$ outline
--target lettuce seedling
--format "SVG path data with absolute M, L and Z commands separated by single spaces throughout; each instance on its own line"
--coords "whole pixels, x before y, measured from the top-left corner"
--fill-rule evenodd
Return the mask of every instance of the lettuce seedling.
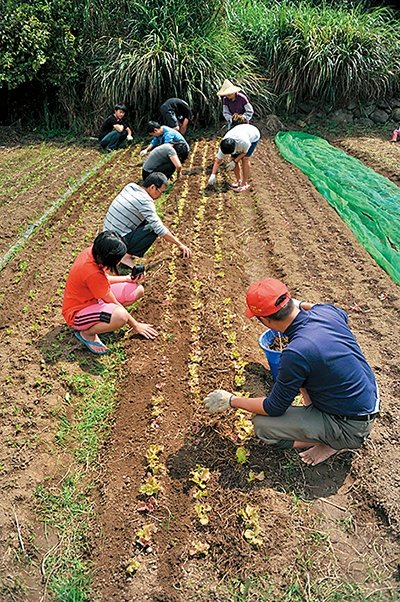
M 151 475 L 149 475 L 146 480 L 144 484 L 139 487 L 139 493 L 144 494 L 150 497 L 158 493 L 158 492 L 163 490 L 161 485 L 157 480 L 155 476 Z
M 200 556 L 202 555 L 207 557 L 208 553 L 210 546 L 208 543 L 199 541 L 193 541 L 190 548 L 189 553 L 192 556 L 196 556 L 196 555 Z
M 245 447 L 241 446 L 236 449 L 236 459 L 238 464 L 245 464 L 248 460 L 250 453 Z

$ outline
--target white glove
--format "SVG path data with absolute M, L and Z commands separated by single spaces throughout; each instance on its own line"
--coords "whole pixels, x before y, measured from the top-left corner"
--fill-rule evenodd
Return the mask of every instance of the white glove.
M 127 135 L 127 141 L 131 141 L 133 140 L 133 136 L 131 135 Z
M 222 412 L 230 408 L 232 404 L 230 404 L 233 394 L 225 390 L 215 390 L 207 395 L 207 396 L 204 400 L 204 404 L 210 413 Z
M 145 156 L 147 154 L 147 150 L 146 149 L 142 149 L 144 150 L 140 151 L 139 155 L 141 156 Z
M 228 171 L 231 171 L 235 169 L 236 165 L 236 162 L 234 160 L 230 161 L 226 166 L 226 170 Z
M 215 185 L 216 179 L 216 174 L 211 174 L 211 176 L 210 176 L 208 181 L 208 185 L 212 186 Z

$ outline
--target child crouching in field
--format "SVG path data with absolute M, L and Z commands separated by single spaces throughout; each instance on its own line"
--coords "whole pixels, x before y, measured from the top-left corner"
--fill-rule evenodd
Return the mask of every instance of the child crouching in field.
M 127 251 L 126 245 L 117 233 L 109 231 L 104 231 L 96 237 L 92 246 L 81 252 L 76 259 L 69 273 L 66 283 L 62 308 L 62 312 L 66 323 L 74 329 L 76 338 L 81 342 L 94 354 L 101 355 L 108 353 L 108 348 L 103 344 L 98 335 L 102 333 L 114 331 L 127 324 L 136 332 L 147 338 L 151 339 L 157 336 L 157 332 L 152 325 L 138 322 L 131 316 L 124 306 L 128 306 L 143 296 L 144 292 L 143 286 L 132 280 L 130 276 L 119 276 L 117 266 Z
M 400 136 L 400 125 L 399 128 L 394 130 L 392 133 L 391 142 L 397 142 Z

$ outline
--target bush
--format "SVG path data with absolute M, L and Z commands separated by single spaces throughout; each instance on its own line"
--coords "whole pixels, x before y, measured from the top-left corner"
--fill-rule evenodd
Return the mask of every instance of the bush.
M 171 0 L 162 4 L 153 0 L 144 0 L 130 5 L 135 18 L 127 22 L 124 35 L 110 38 L 104 37 L 93 47 L 92 64 L 87 90 L 97 109 L 102 111 L 113 100 L 122 99 L 132 107 L 130 115 L 141 121 L 157 116 L 160 104 L 169 97 L 179 96 L 185 99 L 205 122 L 215 121 L 220 113 L 219 101 L 215 94 L 225 78 L 233 79 L 249 92 L 259 110 L 272 107 L 273 98 L 257 71 L 253 56 L 246 51 L 238 39 L 228 31 L 225 23 L 224 4 L 220 0 L 189 2 L 181 0 Z
M 399 26 L 391 9 L 379 8 L 364 11 L 361 5 L 348 5 L 330 6 L 325 3 L 315 5 L 308 2 L 294 2 L 287 0 L 278 3 L 242 0 L 230 12 L 229 16 L 232 27 L 244 42 L 249 50 L 253 52 L 268 76 L 273 91 L 290 109 L 303 99 L 314 99 L 324 104 L 337 105 L 352 100 L 367 100 L 380 98 L 393 94 L 400 89 L 400 45 Z

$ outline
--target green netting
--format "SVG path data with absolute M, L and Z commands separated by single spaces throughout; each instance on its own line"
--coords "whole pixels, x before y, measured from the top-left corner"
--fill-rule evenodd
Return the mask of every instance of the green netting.
M 283 157 L 306 174 L 317 189 L 336 210 L 355 235 L 359 241 L 375 260 L 391 277 L 396 283 L 400 284 L 400 188 L 386 178 L 367 167 L 360 161 L 348 155 L 343 151 L 332 146 L 324 139 L 302 132 L 278 132 L 275 141 Z

